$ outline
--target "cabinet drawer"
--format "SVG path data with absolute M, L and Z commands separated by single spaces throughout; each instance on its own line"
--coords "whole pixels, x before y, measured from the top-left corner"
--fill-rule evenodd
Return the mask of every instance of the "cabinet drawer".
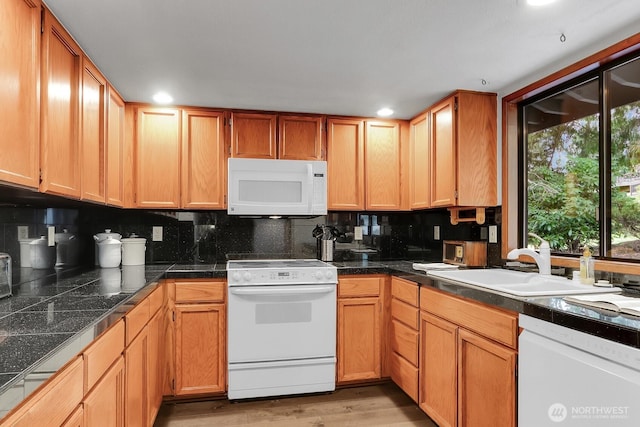
M 391 291 L 392 297 L 403 301 L 417 308 L 419 304 L 419 284 L 406 280 L 394 277 L 392 277 L 391 287 Z
M 176 280 L 175 285 L 175 295 L 176 303 L 205 302 L 225 302 L 226 284 L 225 280 L 217 280 L 205 279 L 203 280 Z
M 83 374 L 83 365 L 81 357 L 77 357 L 63 368 L 35 392 L 26 399 L 17 411 L 3 421 L 2 425 L 26 427 L 44 425 L 61 425 L 80 403 L 83 396 L 82 378 Z
M 162 306 L 164 298 L 164 287 L 160 285 L 157 285 L 156 288 L 147 298 L 149 301 L 149 318 L 153 317 L 153 316 Z
M 414 330 L 401 323 L 396 320 L 392 320 L 391 327 L 391 347 L 394 352 L 397 353 L 406 359 L 415 366 L 418 367 L 418 340 L 419 334 L 417 330 Z
M 517 348 L 517 338 L 518 320 L 517 313 L 489 306 L 481 303 L 458 298 L 430 288 L 422 287 L 420 293 L 420 308 L 426 311 L 486 337 L 515 349 Z
M 83 353 L 85 374 L 85 393 L 90 390 L 113 363 L 122 353 L 124 349 L 125 335 L 125 328 L 124 321 L 120 320 L 115 324 L 102 335 L 95 340 Z
M 398 320 L 403 323 L 417 331 L 419 328 L 419 309 L 403 302 L 393 298 L 391 302 L 391 312 L 392 318 Z
M 125 328 L 126 345 L 129 345 L 140 332 L 148 322 L 150 317 L 150 313 L 149 309 L 150 305 L 149 298 L 145 298 L 129 311 L 125 316 Z
M 391 379 L 416 402 L 418 401 L 418 369 L 402 357 L 395 353 L 392 353 L 390 360 Z
M 347 278 L 343 278 L 339 279 L 338 288 L 338 297 L 376 297 L 380 295 L 381 284 L 383 279 L 379 276 L 371 277 L 367 277 L 357 276 L 359 277 Z

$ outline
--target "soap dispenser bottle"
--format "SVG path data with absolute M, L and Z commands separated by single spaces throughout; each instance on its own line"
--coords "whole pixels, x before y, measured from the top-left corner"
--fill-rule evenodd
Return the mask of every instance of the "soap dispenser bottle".
M 581 283 L 593 285 L 595 281 L 594 270 L 594 261 L 589 247 L 585 246 L 583 254 L 580 258 L 580 279 Z

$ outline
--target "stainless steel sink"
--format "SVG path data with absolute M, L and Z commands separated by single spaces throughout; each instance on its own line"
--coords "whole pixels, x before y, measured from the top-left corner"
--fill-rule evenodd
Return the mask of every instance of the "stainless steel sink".
M 434 278 L 448 279 L 468 285 L 517 296 L 550 296 L 616 292 L 621 290 L 620 288 L 604 287 L 599 287 L 577 283 L 562 277 L 550 276 L 545 276 L 535 273 L 529 273 L 500 269 L 473 269 L 469 270 L 427 271 L 428 275 Z

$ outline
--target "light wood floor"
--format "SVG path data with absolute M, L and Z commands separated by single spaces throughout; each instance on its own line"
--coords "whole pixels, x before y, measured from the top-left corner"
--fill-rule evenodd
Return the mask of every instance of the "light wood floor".
M 305 426 L 323 427 L 336 426 L 415 426 L 437 427 L 420 409 L 416 404 L 392 382 L 378 385 L 341 389 L 329 394 L 233 402 L 226 400 L 190 403 L 168 403 L 163 405 L 155 423 L 155 427 L 168 427 L 231 426 L 275 426 L 282 427 Z

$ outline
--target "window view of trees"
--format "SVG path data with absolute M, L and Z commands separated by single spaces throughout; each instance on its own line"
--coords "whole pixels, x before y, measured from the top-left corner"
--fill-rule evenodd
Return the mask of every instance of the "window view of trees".
M 525 106 L 522 111 L 525 125 L 524 132 L 526 147 L 526 229 L 547 239 L 555 253 L 580 254 L 586 244 L 597 255 L 613 258 L 640 259 L 640 58 L 605 72 L 600 77 L 581 83 Z M 599 101 L 600 86 L 604 82 L 605 104 L 609 107 L 608 115 Z M 607 114 L 604 129 L 600 129 L 600 114 Z M 605 177 L 600 176 L 601 162 L 604 162 Z M 601 229 L 606 230 L 604 241 L 600 241 Z M 610 185 L 609 191 L 604 191 L 604 185 Z

